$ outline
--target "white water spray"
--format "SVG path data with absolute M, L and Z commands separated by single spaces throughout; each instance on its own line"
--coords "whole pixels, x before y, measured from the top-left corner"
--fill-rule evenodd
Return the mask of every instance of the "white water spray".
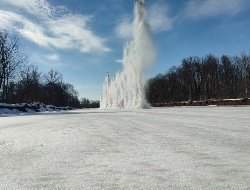
M 146 72 L 154 61 L 155 53 L 155 49 L 150 35 L 150 31 L 149 26 L 146 20 L 147 16 L 145 4 L 145 0 L 136 0 L 135 5 L 134 11 L 133 32 L 133 37 L 132 41 L 126 44 L 124 48 L 124 53 L 122 62 L 123 66 L 123 70 L 115 75 L 111 80 L 109 74 L 106 75 L 105 80 L 103 86 L 103 92 L 100 101 L 100 109 L 137 109 L 148 108 L 149 106 L 145 98 L 145 92 L 144 90 L 146 81 L 145 76 Z

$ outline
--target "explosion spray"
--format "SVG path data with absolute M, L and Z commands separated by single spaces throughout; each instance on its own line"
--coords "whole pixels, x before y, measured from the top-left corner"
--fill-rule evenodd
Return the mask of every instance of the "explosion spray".
M 151 38 L 149 25 L 147 22 L 147 15 L 145 3 L 145 0 L 136 0 L 135 5 L 134 11 L 133 32 L 133 36 L 132 40 L 125 45 L 124 50 L 123 61 L 122 59 L 123 68 L 122 72 L 117 73 L 112 80 L 107 72 L 103 86 L 103 92 L 100 101 L 100 109 L 139 109 L 148 108 L 149 106 L 146 100 L 145 95 L 146 73 L 154 61 L 155 54 L 155 50 L 153 42 Z

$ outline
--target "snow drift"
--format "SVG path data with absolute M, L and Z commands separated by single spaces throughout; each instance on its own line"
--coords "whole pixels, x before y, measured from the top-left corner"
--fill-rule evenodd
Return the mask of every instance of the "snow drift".
M 25 113 L 45 112 L 60 111 L 72 110 L 74 108 L 68 107 L 58 107 L 51 105 L 46 105 L 42 103 L 33 103 L 29 104 L 25 103 L 13 104 L 0 103 L 0 116 L 11 115 L 15 115 Z

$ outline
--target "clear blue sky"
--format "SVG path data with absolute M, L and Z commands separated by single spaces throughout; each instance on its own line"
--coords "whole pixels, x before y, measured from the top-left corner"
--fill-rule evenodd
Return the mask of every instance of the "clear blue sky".
M 26 52 L 29 56 L 30 63 L 37 65 L 41 71 L 46 72 L 52 68 L 54 68 L 63 74 L 65 82 L 69 82 L 75 86 L 81 97 L 87 97 L 91 99 L 98 99 L 102 89 L 102 83 L 106 72 L 113 74 L 122 68 L 119 60 L 122 58 L 123 45 L 130 37 L 134 0 L 0 0 L 0 29 L 6 29 L 11 31 L 19 36 Z M 239 55 L 243 52 L 249 53 L 250 49 L 250 0 L 148 0 L 147 3 L 149 11 L 149 21 L 151 25 L 153 37 L 158 51 L 157 61 L 148 76 L 153 76 L 158 73 L 163 73 L 167 71 L 169 67 L 180 64 L 182 59 L 189 56 L 202 56 L 212 53 L 218 56 L 223 54 L 232 55 Z

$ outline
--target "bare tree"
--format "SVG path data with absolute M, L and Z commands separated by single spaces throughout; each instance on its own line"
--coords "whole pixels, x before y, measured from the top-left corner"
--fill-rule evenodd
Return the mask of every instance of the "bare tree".
M 5 31 L 0 31 L 0 92 L 1 96 L 0 100 L 2 101 L 6 101 L 7 96 L 8 92 L 8 86 L 10 81 L 14 76 L 14 74 L 19 66 L 25 62 L 26 58 L 22 52 L 21 49 L 18 38 L 14 36 L 9 35 L 9 33 Z
M 24 67 L 21 72 L 20 79 L 16 85 L 16 101 L 19 102 L 24 102 L 29 103 L 41 101 L 41 94 L 42 96 L 41 89 L 41 74 L 38 70 L 38 68 L 32 65 L 27 65 L 29 66 Z
M 62 74 L 57 71 L 53 69 L 51 69 L 48 73 L 44 75 L 45 83 L 48 84 L 53 84 L 62 83 Z
M 243 71 L 244 85 L 245 97 L 248 97 L 248 88 L 250 84 L 249 85 L 250 81 L 250 56 L 245 55 L 247 54 L 242 54 L 242 58 L 241 59 L 242 61 Z

